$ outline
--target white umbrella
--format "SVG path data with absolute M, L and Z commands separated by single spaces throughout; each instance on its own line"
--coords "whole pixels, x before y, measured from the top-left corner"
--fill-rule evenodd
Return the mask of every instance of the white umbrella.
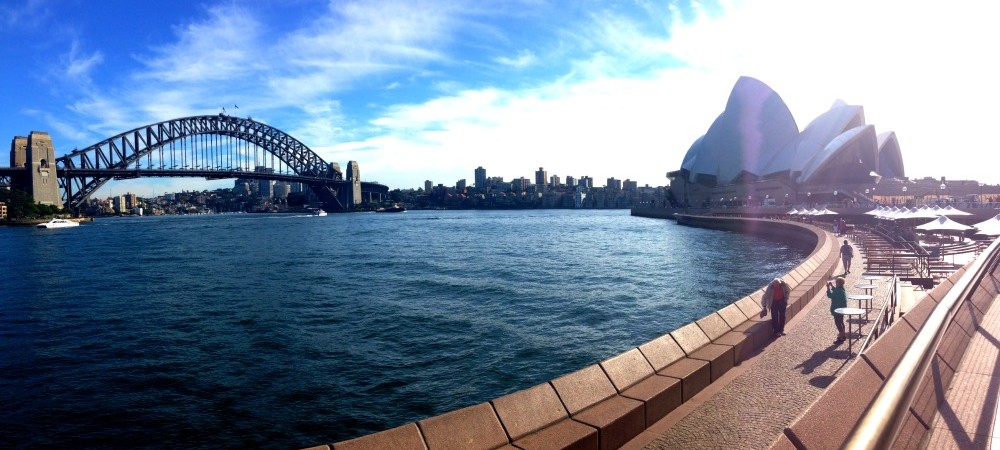
M 827 208 L 824 208 L 811 214 L 819 216 L 826 215 L 837 215 L 839 214 Z
M 966 212 L 956 209 L 950 205 L 945 206 L 947 207 L 942 208 L 940 212 L 942 214 L 949 215 L 966 216 L 973 214 Z
M 973 228 L 951 220 L 951 219 L 943 215 L 932 221 L 915 227 L 915 229 L 934 232 L 947 231 L 963 231 L 971 229 Z
M 878 217 L 882 215 L 884 211 L 884 209 L 880 206 L 873 209 L 871 210 L 864 213 L 864 214 Z
M 793 207 L 790 211 L 786 212 L 786 214 L 791 215 L 796 215 L 800 214 L 800 211 Z
M 978 234 L 991 235 L 1000 235 L 1000 214 L 979 223 L 973 225 L 978 229 Z

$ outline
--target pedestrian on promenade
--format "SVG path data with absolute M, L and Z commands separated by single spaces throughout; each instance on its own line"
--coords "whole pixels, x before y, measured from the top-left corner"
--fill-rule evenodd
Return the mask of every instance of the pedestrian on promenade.
M 828 281 L 826 296 L 831 299 L 830 311 L 833 316 L 836 327 L 838 331 L 838 336 L 835 342 L 837 344 L 842 343 L 846 338 L 843 315 L 835 312 L 836 309 L 847 307 L 847 298 L 846 289 L 844 286 L 846 280 L 842 277 L 837 277 L 835 280 L 836 285 Z
M 847 239 L 845 239 L 840 249 L 840 252 L 843 263 L 844 273 L 850 273 L 850 269 L 851 263 L 853 256 L 853 247 L 849 244 Z
M 775 337 L 785 336 L 784 328 L 786 317 L 787 303 L 790 292 L 788 285 L 780 278 L 775 278 L 767 287 L 761 299 L 761 303 L 762 309 L 760 317 L 764 318 L 770 309 L 772 330 Z

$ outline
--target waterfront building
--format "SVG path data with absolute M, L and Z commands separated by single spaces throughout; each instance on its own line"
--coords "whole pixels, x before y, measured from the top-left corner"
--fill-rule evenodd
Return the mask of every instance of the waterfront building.
M 0 220 L 6 220 L 7 218 L 7 206 L 4 202 L 0 202 Z
M 138 206 L 137 195 L 132 193 L 127 193 L 123 195 L 125 208 L 127 210 L 132 210 Z
M 618 191 L 622 191 L 622 181 L 616 179 L 613 177 L 607 179 L 607 183 L 606 186 L 608 190 Z
M 670 182 L 669 201 L 676 206 L 716 206 L 720 204 L 758 204 L 768 200 L 785 204 L 809 203 L 822 204 L 872 201 L 871 192 L 879 181 L 885 179 L 905 179 L 905 172 L 898 139 L 893 131 L 877 133 L 874 126 L 865 122 L 863 107 L 839 101 L 800 131 L 788 108 L 779 95 L 763 82 L 750 77 L 741 77 L 733 88 L 724 110 L 703 135 L 692 144 L 682 161 L 679 169 L 667 173 Z
M 578 185 L 584 189 L 588 190 L 593 188 L 593 179 L 588 176 L 584 176 L 579 179 Z
M 34 202 L 46 205 L 61 206 L 62 204 L 55 164 L 55 150 L 51 138 L 47 132 L 33 131 L 27 137 L 21 136 L 15 136 L 11 143 L 10 161 L 11 167 L 27 169 L 23 173 L 14 176 L 13 185 L 26 186 L 26 191 L 32 198 Z
M 566 179 L 566 186 L 572 188 L 576 188 L 577 184 L 575 177 L 571 176 L 567 176 Z
M 487 182 L 486 171 L 481 165 L 475 169 L 475 188 L 482 190 L 487 190 Z
M 349 207 L 361 204 L 362 202 L 361 185 L 361 179 L 358 161 L 349 161 L 347 165 L 346 180 L 351 183 L 350 191 L 346 195 L 346 205 Z
M 118 214 L 122 214 L 126 211 L 125 202 L 125 197 L 120 195 L 119 196 L 115 196 L 111 198 L 111 202 L 114 213 Z
M 289 194 L 291 190 L 289 183 L 283 182 L 274 182 L 274 194 L 275 198 L 283 199 L 287 199 Z
M 535 172 L 535 184 L 540 191 L 545 191 L 545 187 L 548 179 L 547 172 L 542 167 L 538 167 L 540 168 Z
M 550 178 L 550 185 L 553 189 L 557 189 L 562 186 L 561 185 L 560 178 L 558 175 L 552 175 Z
M 433 182 L 430 180 L 425 180 L 424 185 L 424 189 L 425 193 L 430 194 L 432 191 L 433 186 Z
M 627 191 L 634 191 L 638 189 L 638 184 L 636 181 L 632 181 L 628 179 L 626 179 L 623 183 L 623 184 L 622 188 Z
M 460 179 L 456 184 L 456 191 L 459 193 L 464 193 L 466 189 L 466 180 L 464 179 Z
M 575 192 L 574 199 L 574 208 L 583 208 L 587 195 L 581 187 Z
M 520 177 L 515 179 L 511 183 L 511 189 L 515 192 L 523 192 L 527 191 L 530 184 L 528 180 L 524 177 Z

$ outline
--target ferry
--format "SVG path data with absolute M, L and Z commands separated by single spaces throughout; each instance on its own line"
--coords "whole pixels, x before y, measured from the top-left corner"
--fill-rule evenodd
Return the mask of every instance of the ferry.
M 317 209 L 317 210 L 312 211 L 312 216 L 322 217 L 327 216 L 327 212 L 321 209 Z
M 379 208 L 374 211 L 380 213 L 402 212 L 406 211 L 405 207 L 404 207 L 397 204 L 393 206 L 388 208 Z
M 54 218 L 47 222 L 37 224 L 37 228 L 64 228 L 80 226 L 78 222 L 65 219 L 58 219 Z

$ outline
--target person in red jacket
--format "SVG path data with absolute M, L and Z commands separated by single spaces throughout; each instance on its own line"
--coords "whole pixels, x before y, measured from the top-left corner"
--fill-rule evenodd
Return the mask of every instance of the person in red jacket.
M 790 290 L 787 284 L 780 278 L 775 278 L 767 287 L 761 299 L 761 304 L 762 308 L 761 317 L 765 317 L 770 308 L 771 318 L 772 329 L 775 337 L 785 336 L 784 327 L 786 320 L 786 313 Z

